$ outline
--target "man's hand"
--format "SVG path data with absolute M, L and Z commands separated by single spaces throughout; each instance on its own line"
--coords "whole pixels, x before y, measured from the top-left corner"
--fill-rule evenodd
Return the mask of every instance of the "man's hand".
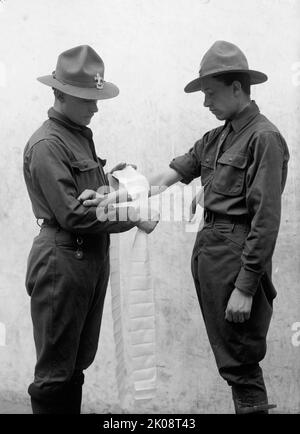
M 196 209 L 198 204 L 200 204 L 203 208 L 204 206 L 204 202 L 203 204 L 204 196 L 204 190 L 203 188 L 198 191 L 198 192 L 193 198 L 192 202 L 190 206 L 190 221 L 191 221 L 196 213 Z
M 137 227 L 138 228 L 147 234 L 150 234 L 155 228 L 158 223 L 158 221 L 142 220 L 138 222 Z
M 148 219 L 144 220 L 143 218 L 140 219 L 136 226 L 141 230 L 147 234 L 150 234 L 156 227 L 159 221 L 160 216 L 158 212 L 153 212 L 153 210 L 148 210 L 150 211 L 150 215 L 148 215 Z
M 92 190 L 86 189 L 80 195 L 77 199 L 86 207 L 92 206 L 96 206 L 97 208 L 96 214 L 99 221 L 117 221 L 118 208 L 114 207 L 116 203 L 132 201 L 126 189 L 119 190 L 103 195 Z M 136 222 L 136 226 L 144 232 L 150 234 L 155 228 L 159 220 L 159 214 L 155 215 L 151 220 L 142 220 L 139 215 L 139 212 L 134 207 L 128 206 L 125 208 L 127 209 L 126 214 L 129 221 Z
M 133 164 L 127 164 L 126 162 L 122 162 L 118 164 L 111 169 L 109 173 L 111 174 L 116 171 L 119 170 L 123 170 L 126 166 L 130 166 L 132 167 L 136 170 L 137 170 L 137 166 Z
M 97 207 L 99 205 L 105 209 L 103 210 L 107 210 L 108 205 L 115 203 L 127 202 L 132 200 L 131 196 L 128 193 L 126 189 L 121 189 L 111 192 L 107 194 L 101 194 L 92 190 L 86 189 L 80 195 L 77 199 L 86 207 L 95 206 Z
M 127 222 L 129 221 L 135 223 L 136 227 L 140 222 L 140 216 L 138 211 L 134 207 L 130 206 L 123 207 L 119 208 L 114 204 L 109 204 L 104 207 L 100 204 L 96 210 L 96 214 L 97 218 L 100 222 L 104 222 L 108 221 L 113 222 Z
M 238 323 L 242 323 L 249 320 L 251 312 L 252 304 L 253 300 L 253 296 L 246 294 L 238 289 L 236 287 L 231 295 L 229 300 L 227 306 L 225 314 L 225 319 L 230 322 Z
M 98 206 L 98 205 L 106 196 L 107 195 L 100 194 L 93 190 L 87 189 L 86 189 L 78 196 L 77 200 L 78 200 L 85 206 Z

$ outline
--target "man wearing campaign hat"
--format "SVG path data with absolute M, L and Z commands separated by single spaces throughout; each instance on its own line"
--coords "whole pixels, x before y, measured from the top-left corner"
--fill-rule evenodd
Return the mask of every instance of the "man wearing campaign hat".
M 264 358 L 266 351 L 266 338 L 272 314 L 272 304 L 277 292 L 272 284 L 271 269 L 272 258 L 280 223 L 281 197 L 286 181 L 289 155 L 286 143 L 279 131 L 266 117 L 261 114 L 257 105 L 250 97 L 251 86 L 268 81 L 265 74 L 249 68 L 245 54 L 235 45 L 225 41 L 216 41 L 203 58 L 200 67 L 199 76 L 185 87 L 186 93 L 202 91 L 205 97 L 204 106 L 210 110 L 219 121 L 226 121 L 223 125 L 206 133 L 187 153 L 174 159 L 170 164 L 168 171 L 151 179 L 153 185 L 170 185 L 178 180 L 187 184 L 199 176 L 204 187 L 204 227 L 197 235 L 192 257 L 192 272 L 201 309 L 210 342 L 220 375 L 231 385 L 236 414 L 265 413 L 274 406 L 269 405 L 262 372 L 259 362 Z
M 40 82 L 54 89 L 55 103 L 48 113 L 48 118 L 28 141 L 24 153 L 24 175 L 34 214 L 38 222 L 42 223 L 39 235 L 35 238 L 29 255 L 26 279 L 26 289 L 31 298 L 31 310 L 37 359 L 33 381 L 29 388 L 33 413 L 80 413 L 84 370 L 93 362 L 97 348 L 104 301 L 109 275 L 109 233 L 126 231 L 139 224 L 139 220 L 134 217 L 135 223 L 130 221 L 98 221 L 95 207 L 85 208 L 78 198 L 82 191 L 108 185 L 108 180 L 103 168 L 105 161 L 96 155 L 92 132 L 87 126 L 97 111 L 97 101 L 116 97 L 119 92 L 117 86 L 104 80 L 104 63 L 98 54 L 89 46 L 83 45 L 64 51 L 58 58 L 56 69 L 52 74 L 38 78 Z
M 151 178 L 150 183 L 158 192 L 179 181 L 187 184 L 200 176 L 204 191 L 204 227 L 197 235 L 192 257 L 192 272 L 201 309 L 210 342 L 220 374 L 231 387 L 235 409 L 237 414 L 266 413 L 275 406 L 269 404 L 262 371 L 259 364 L 266 354 L 266 338 L 272 314 L 272 307 L 276 292 L 271 278 L 272 258 L 280 224 L 281 206 L 281 197 L 286 181 L 289 155 L 286 143 L 279 131 L 266 117 L 261 114 L 257 105 L 250 97 L 251 86 L 266 82 L 268 78 L 264 73 L 250 69 L 244 53 L 234 44 L 224 41 L 216 41 L 203 58 L 200 67 L 199 76 L 185 87 L 186 93 L 202 91 L 205 97 L 204 106 L 210 110 L 218 120 L 225 121 L 224 125 L 207 132 L 187 153 L 174 159 L 167 170 Z M 100 203 L 105 206 L 108 198 L 93 198 L 83 203 L 88 206 Z

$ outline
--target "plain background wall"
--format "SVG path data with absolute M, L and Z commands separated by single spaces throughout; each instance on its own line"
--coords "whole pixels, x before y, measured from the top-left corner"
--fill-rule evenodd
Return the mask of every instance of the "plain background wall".
M 266 72 L 270 78 L 268 83 L 253 88 L 253 96 L 263 112 L 278 126 L 288 143 L 291 155 L 288 180 L 283 199 L 282 223 L 274 258 L 274 282 L 279 294 L 274 305 L 274 315 L 268 338 L 268 352 L 263 364 L 271 402 L 277 403 L 279 412 L 300 412 L 300 348 L 292 344 L 292 325 L 300 320 L 300 258 L 299 219 L 300 211 L 299 188 L 299 84 L 295 69 L 300 59 L 299 40 L 300 2 L 296 0 L 133 0 L 26 0 L 7 0 L 0 3 L 0 171 L 1 175 L 0 192 L 0 322 L 6 327 L 6 341 L 0 347 L 0 398 L 27 399 L 26 389 L 31 380 L 35 357 L 28 299 L 24 286 L 27 256 L 34 236 L 38 233 L 22 176 L 22 153 L 27 140 L 44 119 L 52 101 L 51 89 L 37 82 L 35 77 L 51 73 L 55 68 L 58 54 L 74 45 L 89 44 L 103 57 L 106 67 L 105 78 L 117 84 L 121 91 L 118 98 L 99 103 L 99 114 L 91 121 L 98 155 L 108 160 L 108 168 L 123 160 L 136 163 L 145 175 L 164 169 L 172 158 L 188 150 L 204 133 L 219 124 L 203 106 L 202 93 L 188 95 L 183 92 L 184 86 L 197 75 L 201 58 L 206 50 L 218 39 L 228 40 L 240 46 L 247 55 L 250 67 Z M 156 303 L 158 386 L 156 399 L 141 404 L 133 410 L 145 413 L 161 412 L 220 413 L 233 412 L 230 390 L 217 373 L 202 321 L 190 272 L 190 258 L 195 234 L 186 233 L 183 223 L 161 223 L 149 239 Z M 109 290 L 108 290 L 98 353 L 94 364 L 86 373 L 86 387 L 84 393 L 84 411 L 120 411 L 115 378 L 115 363 Z M 131 246 L 124 244 L 124 252 Z

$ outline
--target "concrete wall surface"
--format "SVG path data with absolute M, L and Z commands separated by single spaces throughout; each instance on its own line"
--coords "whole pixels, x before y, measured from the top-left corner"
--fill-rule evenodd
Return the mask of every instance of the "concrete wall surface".
M 99 111 L 91 123 L 98 155 L 108 160 L 107 167 L 111 168 L 120 161 L 134 162 L 146 176 L 166 168 L 172 158 L 186 151 L 208 130 L 219 124 L 203 106 L 203 94 L 197 93 L 188 95 L 183 92 L 184 86 L 197 75 L 201 58 L 214 41 L 221 39 L 237 43 L 247 55 L 251 67 L 269 74 L 268 83 L 253 88 L 253 96 L 263 113 L 277 125 L 287 141 L 291 156 L 288 179 L 282 202 L 282 222 L 274 257 L 273 276 L 278 295 L 274 304 L 274 315 L 268 337 L 268 353 L 262 364 L 271 402 L 277 403 L 279 412 L 300 413 L 300 252 L 299 139 L 300 46 L 299 42 L 300 2 L 295 0 L 118 0 L 25 0 L 0 1 L 0 175 L 0 235 L 0 399 L 28 400 L 26 388 L 32 380 L 35 356 L 30 315 L 30 301 L 24 286 L 27 258 L 33 238 L 38 232 L 22 175 L 22 153 L 27 140 L 38 126 L 45 120 L 53 98 L 51 89 L 37 82 L 36 77 L 54 71 L 58 54 L 71 47 L 87 43 L 97 50 L 105 62 L 105 78 L 117 84 L 121 91 L 116 99 L 100 102 Z M 158 368 L 156 399 L 136 403 L 130 407 L 129 412 L 154 413 L 233 413 L 230 390 L 218 374 L 206 334 L 190 272 L 190 260 L 195 234 L 187 232 L 183 222 L 161 222 L 149 238 L 149 249 L 155 295 L 157 369 Z M 118 396 L 115 371 L 116 363 L 113 336 L 110 291 L 108 287 L 98 352 L 94 364 L 87 370 L 83 411 L 88 412 L 123 412 Z M 132 235 L 124 235 L 121 241 L 122 272 L 126 274 L 126 260 L 132 241 Z

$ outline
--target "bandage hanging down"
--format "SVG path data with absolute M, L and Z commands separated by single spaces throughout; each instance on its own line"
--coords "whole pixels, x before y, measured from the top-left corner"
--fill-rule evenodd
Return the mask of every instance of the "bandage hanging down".
M 121 281 L 120 280 L 120 261 L 119 254 L 120 248 L 119 235 L 115 234 L 111 236 L 110 251 L 110 269 L 111 303 L 113 323 L 113 330 L 115 346 L 116 364 L 116 378 L 120 402 L 124 405 L 128 386 L 128 372 L 126 364 L 125 353 L 124 332 L 123 328 L 122 313 Z
M 117 382 L 121 404 L 126 402 L 126 394 L 133 392 L 133 400 L 151 399 L 155 396 L 157 373 L 155 347 L 155 314 L 154 297 L 149 260 L 148 241 L 148 236 L 138 228 L 132 245 L 129 272 L 130 274 L 127 293 L 128 297 L 127 309 L 124 313 L 122 300 L 120 272 L 120 261 L 118 257 L 120 234 L 111 235 L 111 277 L 112 313 L 117 364 L 116 369 Z M 127 166 L 124 170 L 114 172 L 113 176 L 119 181 L 119 187 L 127 190 L 133 200 L 128 205 L 141 208 L 147 199 L 149 187 L 148 180 L 131 167 Z

